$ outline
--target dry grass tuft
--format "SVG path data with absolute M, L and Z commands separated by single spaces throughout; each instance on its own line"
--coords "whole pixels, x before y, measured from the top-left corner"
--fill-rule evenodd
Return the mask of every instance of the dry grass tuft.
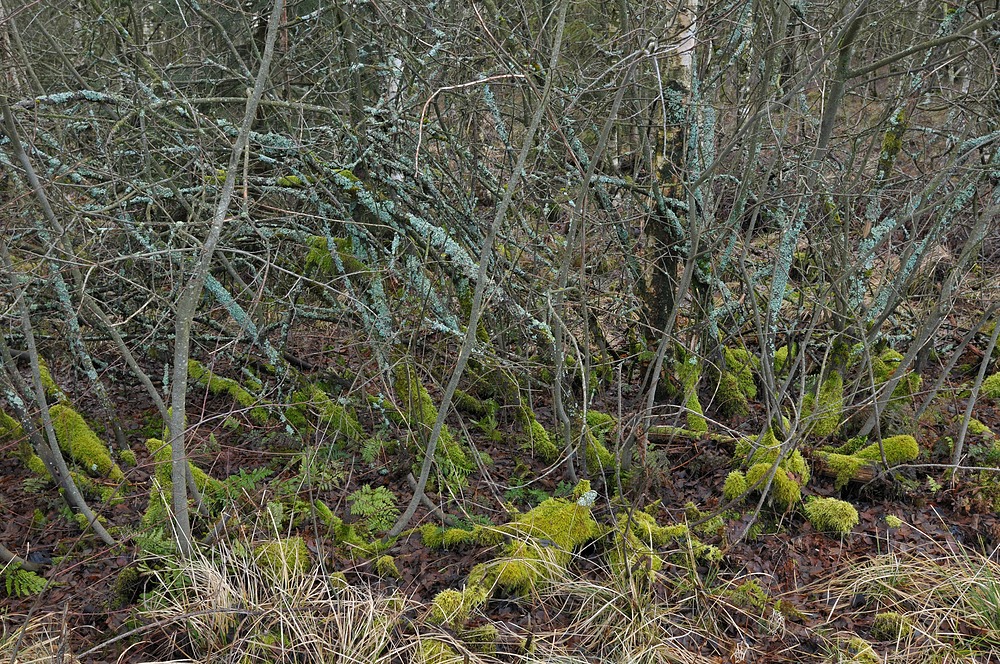
M 76 664 L 80 661 L 68 650 L 68 632 L 64 615 L 52 613 L 31 619 L 25 626 L 15 626 L 14 621 L 5 616 L 0 616 L 0 662 L 7 664 L 49 664 L 53 662 L 63 662 L 63 664 Z
M 886 553 L 838 575 L 824 588 L 815 589 L 831 597 L 832 607 L 829 616 L 831 621 L 844 611 L 859 611 L 856 622 L 869 618 L 876 628 L 836 637 L 841 641 L 863 636 L 892 662 L 962 662 L 987 661 L 1000 651 L 1000 563 L 996 550 L 989 555 L 929 543 L 925 550 L 907 553 Z M 894 638 L 886 638 L 885 619 L 875 619 L 880 614 L 905 623 L 905 627 L 892 630 Z

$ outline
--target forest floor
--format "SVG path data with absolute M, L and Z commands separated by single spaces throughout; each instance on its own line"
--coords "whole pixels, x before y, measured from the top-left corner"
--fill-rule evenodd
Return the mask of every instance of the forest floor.
M 818 532 L 795 510 L 780 515 L 765 509 L 760 518 L 763 528 L 757 536 L 737 539 L 748 526 L 753 504 L 738 514 L 729 513 L 721 531 L 701 539 L 724 550 L 721 563 L 696 565 L 694 584 L 735 586 L 753 578 L 772 600 L 781 600 L 782 614 L 759 607 L 728 605 L 728 624 L 717 627 L 721 643 L 677 643 L 714 661 L 830 661 L 829 635 L 856 633 L 879 645 L 870 628 L 878 608 L 867 600 L 864 582 L 846 578 L 880 556 L 944 558 L 974 551 L 989 559 L 1000 546 L 1000 523 L 993 505 L 997 485 L 980 472 L 966 472 L 954 485 L 941 465 L 949 463 L 949 441 L 965 408 L 965 399 L 953 396 L 936 416 L 926 416 L 916 427 L 922 454 L 916 463 L 866 485 L 852 484 L 835 492 L 831 478 L 815 477 L 804 489 L 805 495 L 838 496 L 856 505 L 861 521 L 847 537 Z M 50 585 L 38 596 L 0 599 L 0 617 L 9 636 L 30 618 L 49 617 L 55 630 L 64 630 L 71 651 L 92 662 L 134 662 L 183 656 L 169 650 L 170 634 L 136 621 L 135 605 L 122 601 L 115 584 L 119 574 L 143 555 L 133 543 L 110 549 L 67 519 L 59 496 L 51 489 L 28 493 L 32 475 L 16 457 L 16 441 L 6 441 L 0 455 L 0 539 L 7 547 L 42 561 L 58 555 L 56 564 L 45 573 Z M 226 397 L 191 388 L 188 419 L 195 423 L 190 440 L 192 461 L 216 478 L 243 476 L 236 499 L 245 514 L 261 513 L 282 482 L 293 477 L 302 446 L 285 436 L 280 425 L 257 426 Z M 327 531 L 307 525 L 298 532 L 327 569 L 343 572 L 351 584 L 370 584 L 381 591 L 401 593 L 426 607 L 441 590 L 461 587 L 472 566 L 495 557 L 497 551 L 476 546 L 442 550 L 425 547 L 418 532 L 402 538 L 389 549 L 401 573 L 397 580 L 378 575 L 371 562 L 336 544 Z M 704 515 L 720 506 L 723 482 L 732 468 L 732 449 L 707 439 L 649 446 L 644 472 L 634 473 L 624 492 L 641 508 L 649 507 L 660 523 L 683 523 L 692 503 Z M 485 472 L 473 473 L 460 501 L 444 501 L 443 510 L 468 522 L 503 524 L 511 503 L 524 513 L 549 496 L 568 496 L 572 489 L 561 467 L 550 468 L 521 452 L 505 434 L 496 443 L 452 416 L 450 425 L 466 432 L 474 446 L 491 460 Z M 122 422 L 139 464 L 126 470 L 124 501 L 98 509 L 110 525 L 137 529 L 147 504 L 152 464 L 142 442 L 159 434 L 160 420 L 140 389 L 121 380 L 115 384 Z M 347 453 L 332 461 L 340 472 L 328 488 L 310 491 L 310 498 L 322 498 L 338 516 L 352 520 L 346 498 L 364 484 L 389 487 L 403 506 L 413 493 L 405 481 L 412 459 L 383 452 L 370 464 Z M 494 597 L 483 609 L 484 618 L 527 633 L 550 634 L 569 627 L 569 611 L 556 611 L 530 597 Z M 82 413 L 99 412 L 84 383 L 56 365 L 52 372 Z M 621 405 L 599 394 L 593 407 L 615 413 L 636 408 L 634 388 L 623 385 Z M 763 415 L 753 411 L 748 417 L 714 422 L 749 435 L 758 433 Z M 974 415 L 990 428 L 1000 432 L 1000 407 L 982 400 Z M 595 553 L 584 547 L 573 567 L 583 579 L 601 567 Z M 970 377 L 956 375 L 947 381 L 943 394 L 960 394 Z M 596 519 L 610 521 L 609 509 L 601 507 L 609 488 L 595 481 L 599 496 Z M 550 405 L 539 400 L 534 407 L 545 427 L 554 430 Z M 321 357 L 324 350 L 306 338 L 296 351 L 309 358 Z M 692 572 L 672 563 L 661 571 L 663 578 L 676 580 Z M 676 601 L 676 584 L 666 583 L 659 591 L 665 602 Z M 138 626 L 137 636 L 100 647 L 114 636 Z M 411 525 L 435 522 L 423 506 Z M 971 351 L 966 365 L 977 366 L 981 358 Z M 499 415 L 501 434 L 513 417 Z M 931 369 L 924 374 L 925 386 L 935 379 Z M 678 610 L 698 612 L 696 604 Z M 605 394 L 620 394 L 616 386 Z

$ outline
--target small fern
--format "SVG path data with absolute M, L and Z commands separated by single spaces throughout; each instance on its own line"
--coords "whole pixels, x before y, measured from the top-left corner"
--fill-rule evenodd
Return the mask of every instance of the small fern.
M 42 591 L 46 585 L 46 580 L 42 577 L 33 572 L 27 570 L 21 569 L 19 565 L 12 564 L 4 569 L 1 574 L 4 579 L 4 583 L 7 595 L 13 597 L 24 597 L 36 595 Z
M 139 530 L 130 533 L 137 547 L 143 554 L 156 558 L 173 556 L 176 552 L 176 543 L 165 532 L 163 528 L 151 528 L 153 529 Z
M 52 484 L 51 478 L 33 475 L 23 480 L 22 485 L 24 492 L 32 494 L 41 494 L 49 490 Z
M 361 446 L 361 457 L 367 464 L 372 464 L 382 455 L 384 446 L 380 437 L 377 436 L 365 439 Z
M 364 518 L 369 530 L 376 532 L 386 530 L 391 527 L 399 515 L 399 511 L 396 505 L 396 497 L 391 491 L 383 487 L 372 488 L 366 484 L 349 496 L 348 500 L 352 503 L 351 514 L 358 517 Z
M 329 491 L 342 485 L 347 476 L 343 460 L 333 458 L 328 454 L 324 455 L 315 450 L 308 450 L 299 455 L 299 473 L 303 482 L 308 488 L 319 491 Z

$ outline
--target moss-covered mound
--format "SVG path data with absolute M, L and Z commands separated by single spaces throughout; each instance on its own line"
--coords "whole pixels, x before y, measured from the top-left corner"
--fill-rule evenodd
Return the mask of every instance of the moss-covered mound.
M 803 416 L 809 423 L 809 430 L 813 435 L 821 437 L 831 436 L 838 431 L 842 423 L 844 407 L 844 379 L 839 371 L 833 370 L 823 381 L 815 394 L 807 394 L 803 400 L 802 408 Z
M 415 368 L 409 362 L 399 362 L 394 369 L 394 389 L 410 426 L 419 432 L 421 440 L 426 440 L 430 435 L 438 415 L 438 411 L 430 395 L 419 379 Z M 440 432 L 434 459 L 438 462 L 442 474 L 447 480 L 462 483 L 465 477 L 471 473 L 475 466 L 464 449 L 446 424 Z
M 717 377 L 718 382 L 715 399 L 721 413 L 726 417 L 745 416 L 749 413 L 749 402 L 757 397 L 757 389 L 752 372 L 759 364 L 758 358 L 745 349 L 726 347 L 724 351 L 724 365 Z
M 312 410 L 317 425 L 327 437 L 338 437 L 350 443 L 359 443 L 364 437 L 364 431 L 357 419 L 347 407 L 333 400 L 322 388 L 315 384 L 310 385 L 293 393 L 292 398 L 293 404 L 286 412 L 286 417 L 299 431 L 310 429 L 310 419 L 305 413 Z
M 95 476 L 105 477 L 117 481 L 124 481 L 124 476 L 121 470 L 111 457 L 107 447 L 92 430 L 81 415 L 67 405 L 57 404 L 51 407 L 49 411 L 54 431 L 60 448 L 89 473 Z
M 571 559 L 574 550 L 601 534 L 601 530 L 583 499 L 573 502 L 558 498 L 550 498 L 517 519 L 507 524 L 504 529 L 512 540 L 505 549 L 504 556 L 498 563 L 497 584 L 511 592 L 527 592 L 540 582 L 561 577 Z
M 252 421 L 258 424 L 266 424 L 269 418 L 267 408 L 261 405 L 260 400 L 236 381 L 218 376 L 199 362 L 195 360 L 188 360 L 188 373 L 190 378 L 199 384 L 207 388 L 211 394 L 226 394 L 237 404 L 247 410 Z
M 991 375 L 984 380 L 981 387 L 981 394 L 987 398 L 1000 401 L 1000 372 Z
M 676 364 L 676 374 L 683 392 L 683 404 L 685 408 L 687 429 L 697 432 L 708 432 L 708 426 L 698 394 L 698 385 L 701 373 L 701 363 L 696 356 L 682 353 Z
M 860 469 L 869 464 L 876 463 L 881 464 L 883 450 L 886 463 L 890 467 L 915 460 L 919 454 L 919 447 L 915 438 L 909 435 L 898 435 L 883 439 L 881 446 L 876 442 L 863 447 L 852 454 L 821 452 L 815 453 L 836 473 L 835 488 L 840 489 L 849 482 L 858 479 Z
M 745 474 L 739 470 L 735 470 L 727 477 L 724 489 L 724 497 L 729 500 L 735 499 L 751 488 L 759 491 L 763 489 L 775 463 L 777 462 L 770 488 L 770 499 L 776 508 L 786 510 L 798 503 L 801 498 L 801 488 L 810 480 L 811 472 L 808 464 L 797 448 L 781 457 L 781 444 L 775 435 L 773 427 L 769 427 L 757 445 L 752 439 L 742 439 L 737 443 L 734 458 L 734 465 L 744 465 L 748 468 Z
M 817 530 L 836 533 L 843 535 L 849 533 L 859 522 L 859 516 L 855 507 L 849 503 L 838 499 L 821 497 L 810 500 L 804 506 L 804 511 L 809 521 Z

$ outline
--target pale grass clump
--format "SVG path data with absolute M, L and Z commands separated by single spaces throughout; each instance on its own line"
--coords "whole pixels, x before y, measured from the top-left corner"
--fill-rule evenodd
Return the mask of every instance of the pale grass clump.
M 1000 649 L 1000 558 L 996 549 L 988 555 L 964 549 L 957 549 L 930 542 L 926 548 L 917 552 L 883 554 L 839 574 L 817 591 L 828 594 L 835 603 L 829 617 L 834 620 L 840 613 L 858 610 L 850 607 L 861 599 L 865 602 L 863 610 L 874 614 L 898 614 L 907 627 L 898 631 L 896 638 L 880 642 L 881 629 L 860 635 L 872 641 L 880 655 L 884 653 L 892 662 L 965 661 L 985 661 Z M 840 634 L 837 640 L 844 641 L 855 635 Z
M 154 572 L 158 588 L 142 601 L 140 614 L 168 637 L 166 645 L 173 656 L 178 651 L 185 653 L 195 662 L 239 661 L 244 662 L 284 661 L 290 657 L 299 662 L 355 661 L 374 664 L 410 658 L 417 641 L 417 635 L 402 636 L 403 615 L 412 605 L 400 595 L 379 595 L 370 588 L 331 582 L 331 577 L 319 571 L 275 573 L 274 569 L 262 569 L 244 546 L 220 547 L 210 553 L 196 553 L 186 560 L 168 559 Z
M 570 611 L 570 625 L 565 629 L 536 637 L 535 661 L 601 661 L 610 664 L 706 664 L 715 660 L 698 652 L 703 643 L 715 644 L 718 654 L 729 654 L 732 650 L 727 644 L 729 640 L 716 627 L 720 622 L 709 603 L 697 600 L 698 593 L 689 593 L 689 600 L 666 599 L 662 592 L 671 581 L 661 574 L 647 570 L 640 574 L 619 573 L 605 575 L 598 579 L 566 578 L 545 587 L 538 597 L 541 602 L 551 607 L 552 612 Z M 572 655 L 585 655 L 587 660 L 575 660 Z
M 15 625 L 14 621 L 4 615 L 0 615 L 0 662 L 7 664 L 47 664 L 60 661 L 64 664 L 76 664 L 80 662 L 68 648 L 68 631 L 65 614 L 50 613 L 33 618 L 23 625 Z

